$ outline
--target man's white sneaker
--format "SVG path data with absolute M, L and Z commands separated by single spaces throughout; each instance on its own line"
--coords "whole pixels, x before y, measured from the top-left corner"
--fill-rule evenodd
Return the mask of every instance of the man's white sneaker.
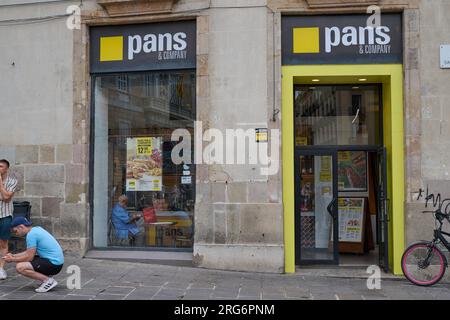
M 5 280 L 7 278 L 7 274 L 5 270 L 2 268 L 0 268 L 0 280 Z
M 40 287 L 34 290 L 37 291 L 35 292 L 42 293 L 47 292 L 53 288 L 57 285 L 57 281 L 52 278 L 48 278 L 48 280 L 42 283 Z

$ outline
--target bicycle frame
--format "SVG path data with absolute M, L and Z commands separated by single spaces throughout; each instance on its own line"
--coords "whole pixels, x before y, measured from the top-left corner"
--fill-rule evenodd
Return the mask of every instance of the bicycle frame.
M 434 230 L 434 241 L 432 242 L 436 242 L 436 240 L 439 240 L 450 252 L 450 242 L 446 240 L 446 239 L 444 236 L 450 237 L 450 233 L 445 232 L 439 229 L 438 230 Z
M 442 223 L 444 215 L 438 210 L 435 213 L 435 218 L 439 223 L 439 227 L 434 230 L 434 238 L 428 251 L 427 257 L 424 262 L 426 266 L 427 265 L 431 256 L 431 254 L 433 247 L 441 253 L 444 259 L 444 264 L 446 269 L 448 266 L 447 258 L 446 257 L 442 252 L 436 245 L 439 241 L 446 247 L 449 252 L 450 250 L 450 242 L 444 237 L 446 236 L 450 238 L 450 233 L 449 233 L 442 231 L 443 221 Z M 448 217 L 446 217 L 449 222 Z

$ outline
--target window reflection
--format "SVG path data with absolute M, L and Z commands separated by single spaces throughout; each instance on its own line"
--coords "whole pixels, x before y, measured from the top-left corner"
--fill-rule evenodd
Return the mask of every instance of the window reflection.
M 379 87 L 375 85 L 353 86 L 342 85 L 338 86 L 295 86 L 295 142 L 297 146 L 306 145 L 377 145 L 381 142 L 379 126 L 380 120 Z

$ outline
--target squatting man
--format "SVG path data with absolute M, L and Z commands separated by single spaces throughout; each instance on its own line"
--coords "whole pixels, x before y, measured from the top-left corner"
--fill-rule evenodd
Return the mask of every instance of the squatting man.
M 58 242 L 51 234 L 41 227 L 37 226 L 32 226 L 32 223 L 24 217 L 15 217 L 11 223 L 11 228 L 16 235 L 22 237 L 26 236 L 26 250 L 20 253 L 14 254 L 9 253 L 1 258 L 7 262 L 16 262 L 16 269 L 19 274 L 32 279 L 42 281 L 41 285 L 35 291 L 39 293 L 47 292 L 57 285 L 57 281 L 51 277 L 61 272 L 64 262 L 64 257 L 62 249 Z

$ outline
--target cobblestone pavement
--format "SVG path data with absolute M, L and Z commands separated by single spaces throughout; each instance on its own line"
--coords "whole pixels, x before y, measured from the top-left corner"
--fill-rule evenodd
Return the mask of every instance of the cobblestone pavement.
M 37 282 L 28 280 L 15 272 L 13 264 L 7 264 L 8 279 L 0 281 L 0 300 L 20 299 L 25 300 L 58 300 L 62 299 L 81 300 L 181 300 L 230 299 L 248 300 L 252 299 L 273 300 L 290 299 L 313 300 L 343 300 L 404 299 L 408 300 L 417 299 L 450 299 L 450 283 L 444 282 L 427 289 L 411 285 L 408 281 L 400 277 L 390 276 L 383 277 L 380 290 L 368 290 L 366 285 L 367 277 L 362 269 L 354 271 L 348 269 L 344 272 L 322 269 L 323 270 L 306 269 L 293 274 L 276 274 L 221 271 L 196 268 L 159 265 L 140 263 L 68 258 L 62 272 L 55 277 L 60 284 L 49 293 L 37 293 L 33 290 L 38 286 Z M 67 289 L 67 280 L 70 275 L 66 269 L 71 265 L 78 265 L 81 271 L 81 289 Z

